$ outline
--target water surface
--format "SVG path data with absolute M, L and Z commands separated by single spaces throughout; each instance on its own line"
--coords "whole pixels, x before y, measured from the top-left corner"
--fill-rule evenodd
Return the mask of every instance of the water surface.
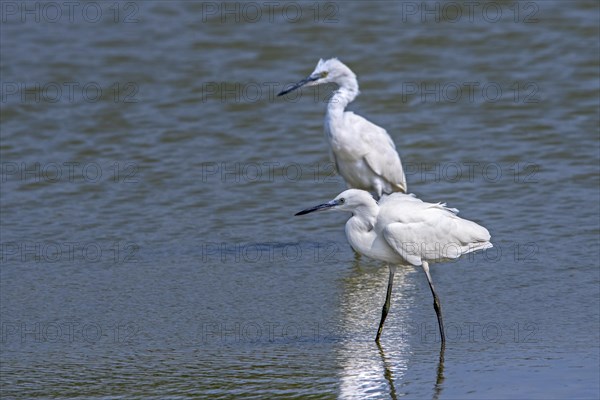
M 214 398 L 516 398 L 599 398 L 600 355 L 598 113 L 599 22 L 596 2 L 490 2 L 469 11 L 462 2 L 373 2 L 283 3 L 272 8 L 257 3 L 137 2 L 80 4 L 71 15 L 49 3 L 3 2 L 0 42 L 2 93 L 0 154 L 2 158 L 0 300 L 2 398 L 66 397 L 95 398 L 209 397 Z M 321 124 L 331 87 L 304 90 L 296 96 L 274 97 L 281 87 L 309 75 L 319 58 L 338 57 L 357 73 L 362 93 L 349 108 L 386 128 L 396 143 L 405 167 L 409 189 L 427 201 L 443 201 L 490 229 L 495 249 L 431 268 L 444 308 L 449 341 L 441 363 L 435 316 L 423 271 L 407 268 L 397 272 L 393 303 L 379 348 L 373 341 L 385 293 L 388 269 L 366 257 L 357 260 L 345 240 L 343 226 L 347 216 L 335 213 L 293 218 L 294 212 L 332 198 L 345 187 L 329 162 Z

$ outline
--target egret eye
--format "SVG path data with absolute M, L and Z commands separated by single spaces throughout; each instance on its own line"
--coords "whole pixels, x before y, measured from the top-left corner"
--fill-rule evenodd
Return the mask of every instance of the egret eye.
M 327 77 L 328 73 L 327 71 L 323 71 L 320 73 L 320 77 L 323 78 Z
M 340 204 L 344 204 L 345 203 L 345 199 L 344 198 L 340 198 L 339 201 Z

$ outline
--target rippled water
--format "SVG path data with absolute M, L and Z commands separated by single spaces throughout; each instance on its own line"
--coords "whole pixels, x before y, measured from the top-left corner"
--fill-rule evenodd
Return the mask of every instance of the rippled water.
M 1 260 L 0 267 L 1 381 L 3 398 L 63 397 L 110 398 L 220 397 L 463 398 L 598 398 L 600 349 L 599 242 L 599 19 L 597 2 L 484 2 L 472 8 L 464 2 L 413 2 L 241 3 L 136 1 L 115 3 L 88 2 L 70 7 L 61 3 L 3 2 L 1 10 Z M 385 293 L 387 270 L 373 260 L 355 258 L 343 234 L 344 215 L 330 214 L 293 218 L 295 211 L 331 198 L 345 187 L 328 162 L 322 127 L 325 103 L 332 87 L 303 90 L 298 96 L 274 97 L 283 86 L 310 73 L 319 58 L 337 56 L 357 73 L 362 94 L 350 108 L 386 128 L 400 149 L 410 189 L 427 201 L 444 201 L 490 229 L 495 249 L 431 268 L 444 308 L 449 344 L 440 358 L 435 316 L 425 278 L 420 270 L 404 269 L 397 273 L 393 302 L 380 348 L 373 341 Z

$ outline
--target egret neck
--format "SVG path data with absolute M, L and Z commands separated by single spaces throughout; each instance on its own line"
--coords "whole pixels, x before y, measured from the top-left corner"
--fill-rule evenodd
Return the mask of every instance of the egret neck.
M 362 204 L 352 211 L 353 216 L 347 221 L 345 229 L 349 243 L 357 252 L 360 249 L 371 248 L 372 244 L 377 238 L 377 234 L 374 229 L 379 212 L 379 207 L 374 199 L 371 198 L 366 204 Z
M 345 76 L 337 81 L 339 89 L 335 91 L 328 103 L 327 110 L 327 114 L 334 118 L 342 118 L 344 112 L 347 105 L 357 97 L 359 93 L 359 88 L 357 80 L 354 76 Z

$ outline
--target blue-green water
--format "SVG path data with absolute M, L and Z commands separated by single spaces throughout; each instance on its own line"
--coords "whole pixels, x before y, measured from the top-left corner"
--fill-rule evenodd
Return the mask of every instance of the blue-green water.
M 160 398 L 173 397 L 274 398 L 313 397 L 332 398 L 598 398 L 600 390 L 599 189 L 599 10 L 597 2 L 411 2 L 239 3 L 135 1 L 131 2 L 87 2 L 72 6 L 53 2 L 2 2 L 0 20 L 1 125 L 0 376 L 2 397 Z M 349 108 L 388 129 L 402 157 L 410 190 L 427 201 L 443 201 L 490 229 L 495 249 L 431 268 L 443 304 L 448 343 L 441 363 L 435 315 L 425 277 L 418 269 L 402 269 L 397 272 L 393 302 L 379 349 L 373 341 L 387 284 L 387 268 L 367 258 L 356 260 L 344 237 L 345 214 L 292 217 L 296 211 L 332 198 L 345 187 L 330 165 L 322 127 L 329 86 L 279 98 L 274 96 L 285 85 L 309 75 L 319 58 L 338 57 L 356 72 L 362 93 Z

